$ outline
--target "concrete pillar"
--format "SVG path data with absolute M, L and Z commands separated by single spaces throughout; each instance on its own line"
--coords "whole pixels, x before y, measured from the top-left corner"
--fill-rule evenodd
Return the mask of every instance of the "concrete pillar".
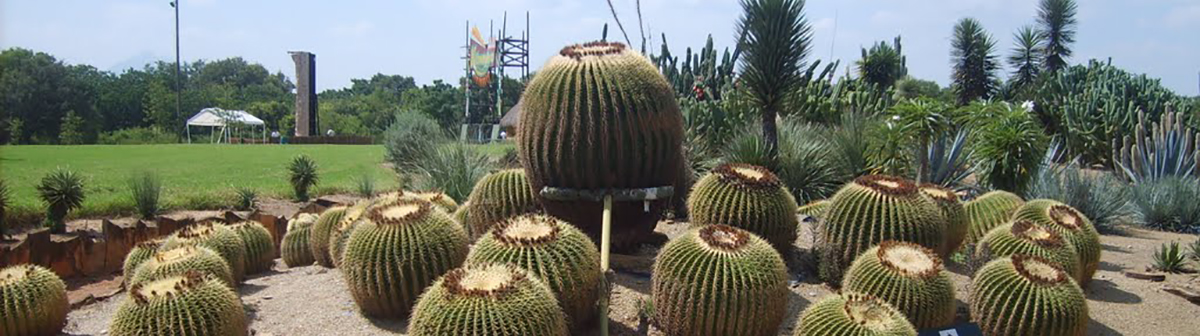
M 303 51 L 289 52 L 296 66 L 296 79 L 295 124 L 295 136 L 315 136 L 321 134 L 318 128 L 318 103 L 316 91 L 315 54 Z

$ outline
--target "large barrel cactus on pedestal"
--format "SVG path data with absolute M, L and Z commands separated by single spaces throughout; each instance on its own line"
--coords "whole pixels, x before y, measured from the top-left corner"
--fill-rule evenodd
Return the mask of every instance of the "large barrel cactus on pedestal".
M 976 259 L 984 261 L 1016 254 L 1023 254 L 1043 258 L 1052 262 L 1076 279 L 1081 276 L 1081 264 L 1077 251 L 1059 234 L 1045 227 L 1026 220 L 1018 220 L 995 228 L 984 237 L 976 248 Z
M 691 231 L 668 242 L 659 253 L 654 263 L 652 277 L 652 294 L 658 325 L 667 335 L 776 335 L 787 310 L 788 295 L 786 267 L 778 252 L 766 241 L 747 231 L 724 225 L 708 225 Z
M 517 169 L 509 169 L 490 174 L 481 179 L 472 190 L 466 205 L 465 224 L 469 229 L 472 238 L 476 239 L 483 235 L 494 225 L 514 216 L 539 211 L 541 208 L 531 188 L 523 170 Z
M 915 244 L 905 242 L 885 241 L 878 246 L 868 250 L 858 257 L 848 270 L 842 284 L 842 291 L 870 294 L 887 302 L 902 312 L 915 327 L 925 329 L 947 326 L 953 323 L 957 306 L 955 300 L 953 283 L 945 272 L 940 258 L 931 250 Z
M 129 291 L 129 297 L 120 305 L 111 322 L 108 335 L 119 336 L 166 335 L 248 335 L 248 321 L 241 301 L 234 291 L 212 276 L 196 271 L 132 286 Z
M 461 266 L 468 252 L 468 238 L 466 232 L 443 211 L 434 209 L 435 205 L 427 201 L 411 199 L 402 199 L 393 202 L 370 207 L 347 239 L 340 266 L 353 298 L 364 315 L 387 318 L 402 318 L 407 317 L 419 294 L 438 277 L 449 270 Z
M 1012 215 L 1025 201 L 1015 194 L 1006 191 L 996 190 L 984 194 L 964 204 L 964 209 L 968 215 L 969 228 L 965 243 L 970 244 L 975 243 L 995 227 L 1008 223 Z
M 1009 258 L 997 259 L 983 266 L 974 276 L 969 300 L 972 319 L 978 323 L 985 335 L 1083 336 L 1089 321 L 1087 303 L 1083 292 L 1067 273 L 1050 261 L 1037 257 L 1017 254 Z
M 1099 265 L 1101 254 L 1101 246 L 1098 232 L 1088 218 L 1072 207 L 1057 201 L 1045 199 L 1039 199 L 1030 201 L 1016 210 L 1013 218 L 1029 220 L 1057 233 L 1073 246 L 1078 254 L 1080 261 L 1080 273 L 1077 280 L 1082 287 L 1089 282 L 1097 270 Z
M 422 294 L 414 309 L 407 332 L 413 336 L 468 335 L 479 336 L 568 336 L 567 319 L 556 302 L 553 292 L 539 279 L 523 269 L 508 264 L 480 264 L 451 270 Z
M 0 269 L 0 335 L 58 335 L 66 323 L 69 306 L 65 283 L 52 271 L 40 266 L 25 264 Z
M 813 304 L 804 311 L 799 318 L 798 325 L 793 335 L 800 336 L 852 335 L 859 336 L 913 336 L 917 335 L 915 328 L 905 317 L 902 313 L 884 301 L 866 294 L 852 293 L 845 293 L 832 295 Z
M 235 284 L 245 278 L 246 258 L 246 247 L 240 236 L 228 226 L 214 222 L 208 222 L 187 227 L 177 232 L 168 238 L 159 249 L 163 251 L 183 246 L 192 245 L 206 247 L 216 252 L 229 264 Z
M 766 168 L 743 164 L 725 164 L 715 168 L 711 173 L 703 177 L 694 185 L 687 202 L 691 223 L 695 225 L 723 224 L 746 230 L 765 239 L 783 254 L 789 251 L 797 236 L 798 217 L 796 201 L 778 178 Z
M 681 164 L 682 118 L 673 90 L 650 60 L 620 43 L 592 42 L 584 44 L 567 46 L 549 60 L 530 82 L 522 97 L 523 109 L 518 126 L 518 150 L 521 162 L 535 195 L 544 187 L 596 190 L 645 188 L 677 185 Z M 613 244 L 618 247 L 628 246 L 650 239 L 663 208 L 669 205 L 669 199 L 660 199 L 647 205 L 640 202 L 615 202 L 613 210 Z M 600 236 L 602 203 L 587 201 L 558 201 L 539 197 L 547 212 L 577 226 L 595 239 Z
M 956 193 L 952 190 L 932 184 L 925 183 L 920 185 L 919 190 L 933 201 L 938 207 L 943 217 L 946 221 L 947 231 L 947 241 L 943 251 L 939 251 L 944 258 L 952 254 L 960 248 L 965 239 L 969 229 L 969 221 L 963 204 Z

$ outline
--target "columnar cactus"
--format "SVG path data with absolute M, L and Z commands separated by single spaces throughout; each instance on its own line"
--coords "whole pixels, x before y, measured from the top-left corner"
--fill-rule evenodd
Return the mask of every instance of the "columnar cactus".
M 348 207 L 342 206 L 337 206 L 328 209 L 321 214 L 310 230 L 308 242 L 310 252 L 317 263 L 324 267 L 334 267 L 329 249 L 330 239 L 331 234 L 347 212 Z
M 972 319 L 978 323 L 985 335 L 1085 335 L 1088 318 L 1087 301 L 1082 290 L 1068 274 L 1051 261 L 1038 257 L 1016 254 L 1008 258 L 1002 258 L 990 262 L 977 271 L 972 283 L 970 298 L 970 308 Z
M 312 228 L 315 224 L 318 218 L 315 214 L 300 214 L 296 218 L 289 222 L 287 231 L 281 242 L 281 256 L 283 260 L 288 267 L 297 267 L 311 265 L 316 261 L 309 246 L 309 239 Z
M 1081 265 L 1077 251 L 1059 233 L 1027 220 L 1020 219 L 1013 222 L 997 227 L 982 239 L 976 249 L 976 258 L 980 260 L 988 260 L 1018 254 L 1022 254 L 1040 257 L 1055 263 L 1074 278 L 1079 279 L 1081 275 Z
M 275 254 L 275 245 L 271 234 L 263 225 L 255 221 L 244 221 L 230 226 L 234 231 L 238 233 L 246 247 L 247 252 L 246 257 L 246 274 L 255 274 L 270 270 L 274 264 Z
M 966 237 L 969 227 L 969 220 L 963 205 L 958 196 L 953 190 L 948 189 L 932 184 L 925 183 L 920 185 L 919 190 L 933 201 L 938 207 L 947 225 L 947 239 L 945 248 L 940 253 L 944 258 L 952 254 L 960 248 Z
M 1002 190 L 996 190 L 984 194 L 963 205 L 969 219 L 969 229 L 965 243 L 971 244 L 975 243 L 994 228 L 1008 222 L 1012 215 L 1024 202 L 1018 195 Z
M 476 239 L 483 235 L 494 225 L 514 216 L 540 211 L 541 207 L 538 203 L 523 170 L 517 169 L 508 169 L 489 174 L 476 183 L 465 206 L 468 210 L 462 215 L 466 218 L 464 222 L 472 238 Z
M 916 328 L 923 329 L 942 327 L 953 323 L 956 309 L 953 284 L 943 268 L 941 260 L 933 250 L 912 243 L 891 241 L 885 241 L 878 246 L 866 251 L 858 257 L 848 270 L 842 283 L 842 291 L 869 294 L 887 302 L 903 313 Z
M 377 317 L 402 318 L 407 316 L 418 295 L 433 281 L 447 271 L 461 265 L 465 259 L 468 251 L 468 236 L 445 212 L 434 209 L 434 205 L 427 201 L 403 199 L 389 204 L 381 204 L 369 208 L 347 241 L 340 265 L 353 298 L 365 315 Z
M 798 326 L 793 335 L 800 336 L 850 335 L 863 336 L 913 336 L 917 335 L 915 328 L 905 317 L 902 313 L 884 301 L 866 294 L 852 293 L 844 293 L 832 295 L 813 304 L 803 312 L 799 318 Z
M 178 276 L 190 271 L 199 271 L 214 277 L 232 288 L 236 288 L 236 284 L 233 279 L 232 272 L 227 263 L 214 251 L 205 247 L 188 245 L 162 251 L 157 253 L 140 266 L 129 281 L 129 286 L 135 286 L 139 284 L 174 276 Z
M 742 164 L 724 164 L 715 168 L 694 185 L 687 202 L 691 223 L 695 225 L 723 224 L 743 229 L 760 236 L 772 244 L 781 254 L 789 251 L 797 236 L 798 219 L 796 215 L 797 207 L 795 199 L 775 175 L 764 167 Z
M 206 247 L 218 253 L 228 263 L 233 274 L 234 283 L 240 282 L 245 277 L 246 259 L 246 246 L 239 235 L 232 229 L 225 225 L 214 222 L 208 222 L 187 227 L 178 231 L 166 239 L 160 250 L 167 250 L 183 246 L 192 245 Z
M 535 276 L 518 267 L 504 264 L 480 264 L 451 270 L 426 290 L 414 308 L 407 334 L 414 336 L 464 335 L 491 336 L 524 335 L 531 336 L 568 336 L 566 317 L 559 307 L 551 290 Z
M 165 240 L 161 238 L 157 238 L 137 243 L 126 256 L 123 265 L 123 273 L 125 277 L 125 284 L 127 285 L 130 278 L 135 274 L 137 267 L 150 258 L 156 253 Z
M 943 250 L 946 242 L 946 224 L 936 205 L 928 198 L 919 193 L 917 185 L 911 181 L 889 176 L 870 175 L 860 177 L 845 186 L 834 195 L 819 228 L 817 249 L 820 260 L 820 276 L 829 284 L 840 284 L 845 269 L 861 253 L 885 240 L 891 240 L 911 242 L 938 251 Z
M 766 241 L 746 231 L 729 226 L 717 224 L 700 227 L 670 241 L 661 250 L 655 260 L 652 273 L 653 301 L 660 329 L 668 335 L 776 335 L 787 310 L 788 295 L 786 267 L 778 252 Z
M 519 124 L 518 153 L 535 195 L 546 186 L 571 189 L 602 190 L 674 186 L 679 176 L 682 157 L 683 119 L 670 85 L 647 58 L 619 43 L 592 42 L 584 44 L 567 46 L 549 60 L 530 82 L 522 96 L 523 110 Z M 615 202 L 613 209 L 612 240 L 616 247 L 630 246 L 650 238 L 668 198 L 650 202 L 646 211 L 644 202 Z M 558 201 L 542 198 L 540 202 L 548 213 L 575 225 L 595 239 L 600 236 L 602 203 L 586 201 Z
M 1077 279 L 1081 286 L 1085 286 L 1092 278 L 1098 268 L 1101 255 L 1101 245 L 1099 239 L 1099 234 L 1088 218 L 1070 206 L 1054 200 L 1041 199 L 1030 201 L 1018 209 L 1013 217 L 1017 219 L 1027 219 L 1059 234 L 1074 247 L 1079 256 L 1081 264 L 1081 274 Z
M 129 297 L 118 308 L 109 327 L 109 335 L 118 336 L 163 335 L 248 335 L 248 322 L 241 302 L 236 293 L 220 280 L 198 271 L 192 271 L 183 275 L 175 276 L 132 286 L 129 292 Z
M 579 230 L 567 223 L 549 216 L 532 214 L 514 217 L 500 223 L 476 242 L 467 258 L 467 265 L 476 265 L 496 263 L 510 263 L 527 270 L 547 284 L 554 293 L 571 323 L 572 329 L 583 330 L 594 316 L 594 309 L 598 294 L 598 284 L 602 275 L 599 266 L 599 252 L 591 240 Z
M 65 326 L 69 307 L 65 284 L 55 273 L 43 267 L 29 264 L 23 264 L 0 269 L 0 331 L 5 335 L 58 335 Z

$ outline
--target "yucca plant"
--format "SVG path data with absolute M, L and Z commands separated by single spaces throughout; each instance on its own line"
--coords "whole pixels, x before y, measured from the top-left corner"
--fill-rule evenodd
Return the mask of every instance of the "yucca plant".
M 1074 0 L 1042 0 L 1039 5 L 1038 18 L 1038 23 L 1045 36 L 1045 40 L 1043 44 L 1045 70 L 1052 73 L 1067 67 L 1066 58 L 1071 57 L 1072 51 L 1069 44 L 1074 43 L 1075 27 L 1077 23 L 1075 17 L 1077 7 Z
M 66 169 L 59 168 L 43 177 L 37 188 L 40 197 L 47 205 L 47 213 L 46 222 L 50 227 L 52 233 L 65 233 L 65 218 L 70 211 L 81 206 L 86 196 L 82 177 L 74 172 Z
M 463 200 L 467 199 L 476 182 L 488 174 L 493 168 L 488 156 L 469 146 L 455 143 L 442 146 L 434 150 L 432 154 L 417 164 L 417 189 L 428 190 L 439 190 L 456 200 Z
M 1193 177 L 1170 177 L 1138 184 L 1133 187 L 1132 203 L 1135 207 L 1135 212 L 1138 223 L 1145 226 L 1161 230 L 1180 232 L 1195 232 L 1200 231 L 1200 203 L 1195 201 L 1200 198 L 1200 181 Z
M 973 18 L 962 18 L 955 27 L 952 39 L 953 87 L 959 105 L 966 105 L 978 99 L 987 99 L 997 90 L 998 80 L 995 72 L 1001 67 L 994 52 L 995 42 L 991 36 L 986 32 L 980 22 Z
M 300 201 L 307 201 L 309 198 L 309 189 L 317 184 L 319 180 L 316 162 L 306 155 L 302 154 L 294 158 L 288 168 L 290 175 L 289 181 L 293 188 L 296 199 Z
M 153 218 L 161 210 L 160 205 L 160 198 L 162 191 L 162 182 L 158 175 L 149 171 L 142 171 L 130 177 L 128 183 L 131 193 L 139 215 L 146 219 Z
M 236 200 L 235 209 L 244 211 L 249 210 L 254 208 L 257 196 L 257 192 L 255 190 L 248 187 L 240 187 L 235 190 Z
M 761 115 L 762 134 L 770 153 L 775 153 L 778 147 L 778 135 L 776 117 L 782 107 L 786 96 L 801 85 L 802 72 L 804 61 L 811 49 L 812 29 L 803 13 L 804 0 L 743 0 L 742 4 L 743 12 L 736 25 L 739 36 L 743 36 L 739 46 L 743 53 L 740 65 L 740 84 L 749 89 L 750 98 L 757 106 Z
M 1043 43 L 1046 37 L 1042 32 L 1031 26 L 1022 26 L 1013 36 L 1014 40 L 1014 46 L 1011 50 L 1007 60 L 1013 71 L 1008 83 L 1010 93 L 1023 94 L 1033 84 L 1041 72 L 1044 60 L 1044 54 Z
M 1186 262 L 1186 257 L 1178 242 L 1173 242 L 1161 245 L 1159 249 L 1153 253 L 1154 268 L 1160 271 L 1172 273 L 1177 273 L 1182 272 Z
M 1189 249 L 1190 249 L 1189 253 L 1191 258 L 1198 260 L 1200 260 L 1200 239 L 1197 239 L 1197 240 L 1189 244 Z
M 1047 140 L 1042 128 L 1029 112 L 1006 102 L 1000 103 L 977 103 L 970 106 L 966 118 L 974 133 L 972 139 L 973 157 L 981 183 L 992 188 L 1022 193 L 1039 168 L 1047 145 Z

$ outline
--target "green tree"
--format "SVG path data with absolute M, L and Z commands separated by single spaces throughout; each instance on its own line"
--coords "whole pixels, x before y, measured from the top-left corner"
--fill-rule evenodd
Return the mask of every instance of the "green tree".
M 996 72 L 999 67 L 997 57 L 994 53 L 995 42 L 978 21 L 973 18 L 962 18 L 955 27 L 952 41 L 953 85 L 959 105 L 965 105 L 977 99 L 987 99 L 994 93 L 998 85 Z
M 86 66 L 68 66 L 48 54 L 17 48 L 0 51 L 0 120 L 8 120 L 8 126 L 2 137 L 9 143 L 53 143 L 59 139 L 60 124 L 70 110 L 90 124 L 95 123 L 94 102 L 96 85 L 88 85 L 88 81 L 98 80 L 102 75 L 93 68 Z M 91 132 L 91 128 L 80 131 Z
M 82 131 L 84 127 L 84 120 L 72 111 L 68 111 L 68 113 L 63 117 L 59 133 L 59 143 L 65 145 L 69 145 L 84 144 L 84 136 Z
M 898 80 L 907 75 L 906 58 L 902 53 L 901 36 L 896 36 L 891 45 L 882 41 L 868 49 L 862 48 L 862 57 L 857 63 L 860 78 L 880 88 L 885 88 L 893 85 Z
M 1009 82 L 1010 87 L 1012 91 L 1023 91 L 1029 87 L 1039 75 L 1043 65 L 1044 50 L 1042 50 L 1042 44 L 1044 39 L 1044 35 L 1031 26 L 1024 26 L 1017 31 L 1014 35 L 1014 41 L 1015 45 L 1008 58 L 1009 65 L 1013 68 L 1013 72 Z
M 1051 73 L 1059 71 L 1067 66 L 1066 59 L 1072 55 L 1071 44 L 1075 42 L 1075 28 L 1077 24 L 1075 17 L 1077 6 L 1074 0 L 1042 0 L 1039 7 L 1038 18 L 1039 29 L 1045 34 L 1043 49 L 1045 54 L 1044 59 L 1045 70 Z
M 760 110 L 763 136 L 772 157 L 778 152 L 778 137 L 776 119 L 787 95 L 797 89 L 802 83 L 805 59 L 810 51 L 812 38 L 811 28 L 803 13 L 804 0 L 744 0 L 740 3 L 744 11 L 737 23 L 737 35 L 743 37 L 739 44 L 744 56 L 741 60 L 741 82 L 748 89 L 749 97 Z
M 942 87 L 933 81 L 919 79 L 910 76 L 906 76 L 895 82 L 895 99 L 899 100 L 921 98 L 929 98 L 938 99 L 942 94 Z

